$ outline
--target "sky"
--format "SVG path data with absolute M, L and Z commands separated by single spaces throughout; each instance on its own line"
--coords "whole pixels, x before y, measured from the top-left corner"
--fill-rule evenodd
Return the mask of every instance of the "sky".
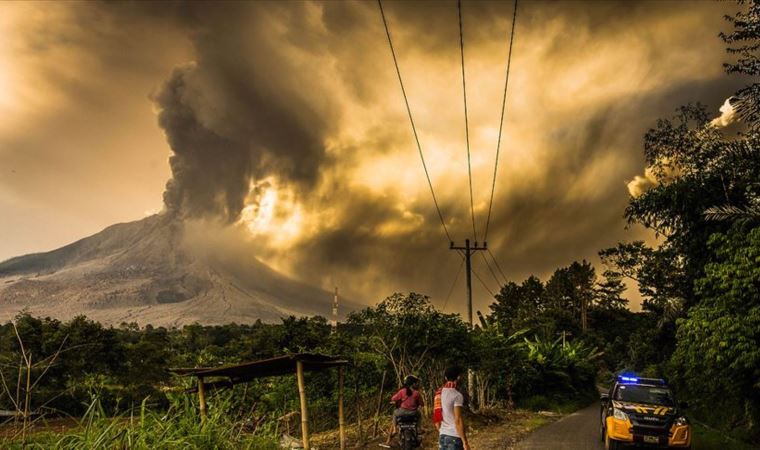
M 461 259 L 450 247 L 432 201 L 405 108 L 376 2 L 288 2 L 113 2 L 1 3 L 0 13 L 0 259 L 56 248 L 112 225 L 163 212 L 204 226 L 230 244 L 241 246 L 283 273 L 330 290 L 335 283 L 346 296 L 371 304 L 396 291 L 424 292 L 448 312 L 465 312 Z M 720 106 L 743 83 L 722 73 L 727 56 L 717 33 L 728 28 L 723 16 L 739 8 L 732 2 L 523 1 L 519 5 L 488 244 L 506 278 L 519 281 L 533 274 L 545 279 L 557 268 L 585 258 L 598 266 L 597 252 L 622 240 L 655 239 L 638 226 L 627 227 L 623 215 L 628 199 L 647 181 L 642 146 L 644 133 L 683 104 L 700 101 L 720 116 Z M 383 3 L 427 167 L 448 230 L 458 245 L 472 236 L 457 8 L 455 2 L 387 2 Z M 512 13 L 511 2 L 464 2 L 462 7 L 474 212 L 478 237 L 482 242 L 491 190 Z M 474 307 L 485 310 L 498 284 L 480 254 L 475 256 Z

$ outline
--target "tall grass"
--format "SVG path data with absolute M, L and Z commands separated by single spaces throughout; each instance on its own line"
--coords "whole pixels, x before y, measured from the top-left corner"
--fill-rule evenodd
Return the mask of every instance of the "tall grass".
M 236 450 L 240 449 L 273 450 L 278 448 L 272 428 L 259 429 L 253 434 L 244 432 L 242 424 L 228 414 L 231 397 L 219 398 L 210 406 L 207 420 L 201 424 L 197 407 L 188 396 L 174 397 L 169 410 L 161 412 L 149 409 L 145 400 L 138 408 L 116 416 L 107 416 L 98 398 L 94 399 L 76 427 L 64 433 L 38 432 L 28 437 L 25 443 L 19 440 L 0 441 L 0 447 L 11 449 L 79 450 L 104 449 L 149 449 L 153 450 L 176 449 L 201 449 Z

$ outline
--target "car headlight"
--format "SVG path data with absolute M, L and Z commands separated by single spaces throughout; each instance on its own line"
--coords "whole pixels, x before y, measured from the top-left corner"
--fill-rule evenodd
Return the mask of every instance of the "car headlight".
M 689 423 L 688 419 L 685 417 L 681 416 L 677 418 L 676 418 L 673 425 L 678 426 L 688 425 Z
M 620 409 L 616 408 L 613 408 L 613 416 L 616 420 L 617 419 L 625 421 L 628 421 L 629 419 L 628 415 Z

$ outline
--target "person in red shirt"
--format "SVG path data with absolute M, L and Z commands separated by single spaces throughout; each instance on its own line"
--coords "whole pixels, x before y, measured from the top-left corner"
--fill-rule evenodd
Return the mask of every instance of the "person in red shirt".
M 405 378 L 402 388 L 390 399 L 396 406 L 391 424 L 391 429 L 385 445 L 389 446 L 393 437 L 396 433 L 395 421 L 397 417 L 402 416 L 415 415 L 419 418 L 420 415 L 419 408 L 423 406 L 423 399 L 418 391 L 419 385 L 419 379 L 412 375 L 410 375 Z

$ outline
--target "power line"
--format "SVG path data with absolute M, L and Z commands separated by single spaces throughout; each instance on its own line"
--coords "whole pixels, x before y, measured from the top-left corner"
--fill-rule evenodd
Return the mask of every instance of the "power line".
M 413 119 L 412 114 L 403 82 L 399 66 L 385 14 L 383 9 L 381 0 L 377 0 L 386 33 L 394 64 L 405 103 L 406 108 L 419 154 L 435 207 L 447 238 L 451 243 L 452 239 L 448 230 L 436 197 L 421 146 Z
M 506 104 L 509 76 L 512 56 L 513 42 L 515 32 L 517 9 L 517 4 L 518 0 L 515 0 L 514 5 L 512 26 L 511 30 L 507 63 L 502 105 L 499 130 L 497 142 L 496 155 L 493 174 L 492 189 L 490 197 L 489 206 L 485 230 L 484 236 L 484 240 L 487 240 L 491 215 L 494 196 L 499 158 L 501 139 L 503 128 Z
M 477 272 L 473 268 L 472 272 L 476 277 L 481 284 L 489 293 L 492 297 L 495 296 L 494 292 L 489 288 L 481 278 Z
M 481 253 L 481 256 L 486 264 L 487 267 L 492 276 L 496 282 L 499 287 L 502 283 L 496 275 L 496 274 L 488 261 L 483 253 Z
M 492 290 L 485 284 L 479 275 L 470 264 L 470 273 L 475 274 L 476 278 L 480 281 L 481 285 L 493 296 L 494 294 Z M 453 250 L 457 250 L 458 254 L 464 259 L 466 259 L 465 252 L 460 248 L 452 247 Z M 485 250 L 481 247 L 476 248 L 470 247 L 471 252 L 475 250 Z M 471 295 L 470 298 L 470 309 L 472 308 L 471 303 Z M 471 289 L 467 290 L 471 292 Z
M 472 180 L 471 161 L 470 150 L 468 117 L 466 85 L 464 55 L 463 32 L 463 24 L 462 17 L 461 0 L 458 0 L 457 4 L 458 8 L 460 45 L 461 63 L 462 78 L 464 106 L 466 141 L 468 171 L 469 187 L 471 214 L 473 233 L 475 241 L 477 242 L 477 234 L 475 222 Z
M 488 248 L 488 252 L 496 266 L 498 270 L 504 279 L 505 283 L 508 283 L 508 280 L 500 266 L 493 253 Z
M 482 278 L 478 274 L 472 266 L 470 268 L 471 273 L 475 274 L 475 278 L 477 278 L 481 285 L 493 296 L 494 294 L 492 290 L 484 283 Z M 463 262 L 465 258 L 465 255 L 463 251 L 455 247 L 453 250 L 457 250 L 457 254 L 458 252 L 460 257 L 461 255 Z M 479 247 L 477 250 L 481 250 L 483 249 Z M 469 249 L 472 250 L 476 250 L 473 248 Z
M 458 280 L 460 274 L 464 265 L 465 261 L 464 257 L 463 257 L 460 252 L 461 261 L 458 269 L 457 270 L 456 275 L 450 288 L 447 296 L 442 308 L 442 311 L 445 311 L 445 309 L 452 294 Z

